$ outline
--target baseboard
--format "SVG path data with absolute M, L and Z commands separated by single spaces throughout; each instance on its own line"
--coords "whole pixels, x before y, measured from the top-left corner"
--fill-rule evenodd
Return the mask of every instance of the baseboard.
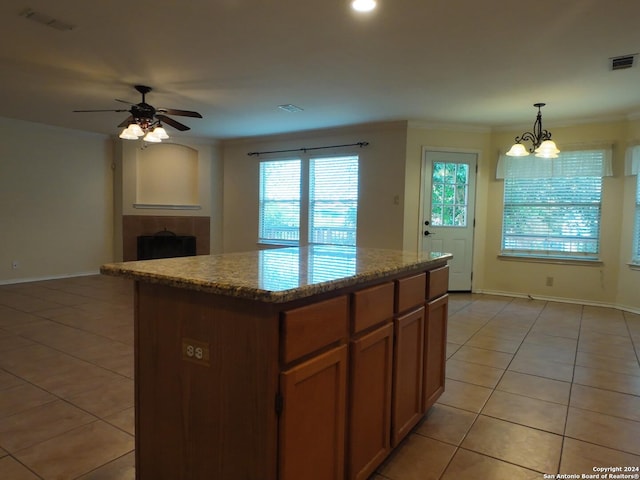
M 521 298 L 526 298 L 534 300 L 550 301 L 554 302 L 575 304 L 611 308 L 616 309 L 636 314 L 640 314 L 640 308 L 629 306 L 602 302 L 598 302 L 582 299 L 577 299 L 539 295 L 534 295 L 500 291 L 478 289 L 474 289 L 472 293 Z
M 26 278 L 18 278 L 14 279 L 0 280 L 0 285 L 7 285 L 24 283 L 64 279 L 68 278 L 89 276 L 101 274 L 99 270 L 95 270 L 97 271 L 79 272 L 73 273 L 40 277 Z

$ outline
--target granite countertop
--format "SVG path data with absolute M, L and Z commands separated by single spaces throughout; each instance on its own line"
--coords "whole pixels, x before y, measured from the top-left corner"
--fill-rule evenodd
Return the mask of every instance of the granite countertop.
M 291 301 L 344 287 L 355 285 L 391 275 L 400 274 L 453 258 L 451 254 L 434 252 L 418 254 L 411 252 L 380 249 L 317 245 L 306 247 L 290 247 L 246 252 L 105 264 L 100 268 L 103 274 L 126 277 L 136 280 L 248 299 L 277 303 Z

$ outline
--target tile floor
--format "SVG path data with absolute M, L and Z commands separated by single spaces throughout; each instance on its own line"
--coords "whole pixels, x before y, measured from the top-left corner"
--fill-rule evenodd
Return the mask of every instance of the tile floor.
M 422 422 L 370 480 L 542 479 L 544 473 L 591 474 L 594 466 L 640 467 L 640 316 L 612 309 L 483 295 L 453 294 L 450 301 L 446 391 Z M 0 478 L 10 480 L 132 480 L 134 476 L 132 287 L 130 281 L 102 276 L 91 276 L 49 281 L 0 286 Z

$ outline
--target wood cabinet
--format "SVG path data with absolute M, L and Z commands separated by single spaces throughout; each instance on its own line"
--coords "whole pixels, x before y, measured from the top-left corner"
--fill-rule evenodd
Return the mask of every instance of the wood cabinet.
M 282 399 L 282 409 L 279 426 L 279 480 L 344 480 L 345 424 L 347 352 L 347 345 L 342 345 L 309 360 L 280 374 L 280 384 Z
M 392 446 L 397 445 L 419 421 L 422 416 L 422 389 L 424 338 L 424 306 L 398 317 L 394 321 L 395 338 L 393 376 Z
M 214 478 L 218 480 L 366 480 L 416 424 L 443 391 L 444 379 L 447 309 L 446 281 L 448 270 L 441 261 L 432 276 L 428 266 L 378 277 L 362 285 L 356 284 L 303 299 L 279 302 L 245 299 L 141 281 L 136 282 L 135 323 L 136 479 L 141 480 Z
M 348 470 L 347 479 L 352 480 L 363 480 L 368 478 L 389 453 L 391 449 L 391 434 L 390 429 L 393 346 L 393 323 L 388 323 L 352 341 L 350 345 L 350 376 L 348 438 Z
M 423 393 L 422 402 L 422 411 L 426 412 L 435 402 L 444 391 L 445 383 L 446 343 L 448 308 L 448 297 L 446 294 L 434 300 L 428 302 L 426 308 L 425 337 L 424 344 L 425 348 L 424 361 Z
M 426 296 L 425 337 L 424 344 L 425 346 L 422 409 L 424 413 L 431 407 L 444 391 L 445 386 L 446 342 L 448 314 L 448 265 L 426 272 Z
M 347 440 L 347 479 L 352 480 L 366 480 L 390 452 L 392 370 L 393 360 L 393 334 L 394 282 L 387 282 L 354 292 L 351 296 L 352 306 L 351 338 L 349 363 L 350 369 Z
M 280 391 L 277 401 L 280 415 L 279 422 L 278 457 L 280 480 L 297 480 L 302 478 L 313 480 L 343 480 L 345 472 L 345 430 L 347 387 L 347 340 L 349 319 L 348 298 L 345 295 L 286 311 L 281 316 L 281 358 L 284 370 L 280 375 Z
M 422 273 L 396 280 L 394 332 L 395 337 L 393 375 L 392 412 L 392 446 L 397 445 L 411 430 L 421 418 L 423 413 L 422 406 L 424 350 L 424 332 L 425 310 L 424 306 L 426 290 L 426 273 Z

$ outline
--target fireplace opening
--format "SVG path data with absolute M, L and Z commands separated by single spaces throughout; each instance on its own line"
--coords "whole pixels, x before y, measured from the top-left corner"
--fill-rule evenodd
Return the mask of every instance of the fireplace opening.
M 176 257 L 192 256 L 196 256 L 196 237 L 191 235 L 178 235 L 165 229 L 152 235 L 141 235 L 137 237 L 137 260 L 145 260 Z

